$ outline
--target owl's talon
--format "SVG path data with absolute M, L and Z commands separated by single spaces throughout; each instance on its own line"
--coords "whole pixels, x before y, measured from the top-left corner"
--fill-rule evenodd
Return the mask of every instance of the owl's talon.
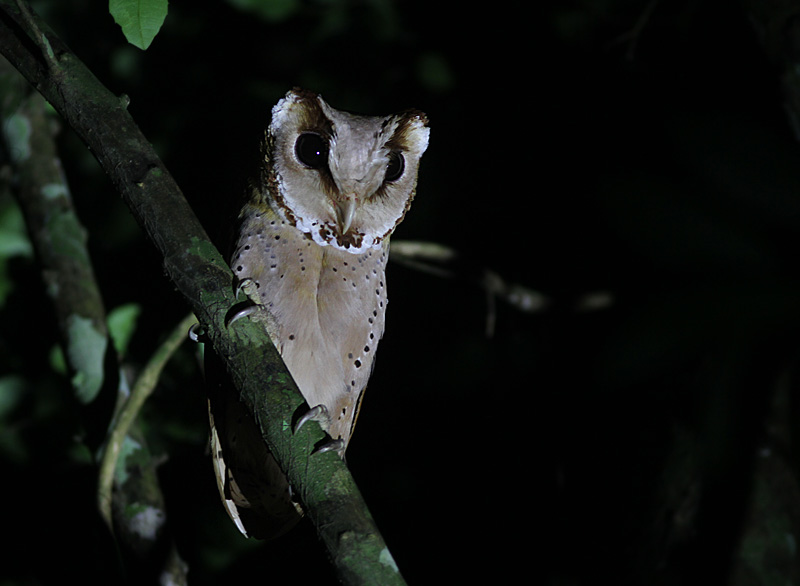
M 312 454 L 316 454 L 323 453 L 331 451 L 336 451 L 341 455 L 343 452 L 345 447 L 345 443 L 342 437 L 325 443 L 318 448 L 313 451 Z
M 249 305 L 232 314 L 230 317 L 226 318 L 225 322 L 225 326 L 229 327 L 236 321 L 246 316 L 251 315 L 259 311 L 264 307 L 261 305 Z
M 241 309 L 235 310 L 235 307 L 231 309 L 232 314 L 226 318 L 225 325 L 227 328 L 236 321 L 244 317 L 254 314 L 263 309 L 263 305 L 258 303 L 257 284 L 252 278 L 244 278 L 239 280 L 235 288 L 234 293 L 238 301 L 241 291 L 245 293 L 247 297 L 252 303 L 248 305 L 244 302 L 245 306 Z
M 327 408 L 324 404 L 319 404 L 312 408 L 299 419 L 294 428 L 293 433 L 296 434 L 304 424 L 310 421 L 317 421 L 324 430 L 330 427 L 330 417 Z
M 330 416 L 327 407 L 323 404 L 319 404 L 312 408 L 299 419 L 293 431 L 295 434 L 307 422 L 312 420 L 317 421 L 325 432 L 330 428 L 331 422 Z M 313 450 L 313 454 L 335 451 L 343 455 L 345 448 L 345 442 L 343 438 L 338 438 L 325 442 Z
M 202 327 L 200 323 L 194 323 L 189 329 L 187 335 L 191 341 L 196 343 L 200 343 L 205 341 L 205 336 L 206 332 Z
M 248 299 L 257 299 L 257 290 L 258 286 L 254 280 L 248 277 L 243 279 L 239 280 L 234 291 L 236 299 L 238 300 L 241 292 L 244 292 Z

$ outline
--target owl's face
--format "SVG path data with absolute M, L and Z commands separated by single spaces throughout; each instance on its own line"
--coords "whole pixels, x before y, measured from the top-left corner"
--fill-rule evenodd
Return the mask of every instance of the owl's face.
M 426 115 L 415 110 L 383 117 L 357 116 L 331 108 L 318 94 L 294 89 L 273 108 L 271 124 L 267 132 L 264 182 L 277 212 L 320 245 L 328 245 L 357 254 L 381 245 L 403 218 L 414 197 L 419 161 L 428 144 L 429 132 Z

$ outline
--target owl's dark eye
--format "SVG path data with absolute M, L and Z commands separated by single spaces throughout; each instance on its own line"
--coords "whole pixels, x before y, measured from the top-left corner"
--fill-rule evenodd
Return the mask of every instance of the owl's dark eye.
M 403 175 L 405 164 L 403 155 L 399 152 L 393 150 L 389 155 L 389 160 L 386 168 L 385 177 L 385 182 L 392 182 L 398 180 Z
M 297 139 L 295 145 L 295 152 L 298 159 L 303 165 L 313 169 L 319 169 L 327 166 L 328 154 L 328 142 L 321 136 L 314 133 L 307 132 L 300 135 Z

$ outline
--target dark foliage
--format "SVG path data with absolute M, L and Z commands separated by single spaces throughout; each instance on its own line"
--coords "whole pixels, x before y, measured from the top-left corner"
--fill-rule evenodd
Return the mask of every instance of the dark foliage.
M 158 150 L 212 238 L 224 250 L 272 103 L 294 85 L 319 91 L 336 108 L 378 114 L 415 106 L 431 119 L 431 145 L 423 160 L 417 199 L 395 239 L 433 240 L 457 248 L 473 267 L 486 267 L 553 298 L 550 310 L 528 316 L 498 301 L 494 337 L 485 337 L 486 293 L 462 281 L 444 280 L 396 265 L 389 268 L 390 306 L 387 329 L 347 461 L 398 564 L 409 584 L 480 583 L 590 584 L 787 583 L 799 573 L 791 554 L 800 521 L 792 438 L 800 299 L 796 260 L 800 225 L 800 151 L 784 106 L 780 63 L 770 60 L 745 9 L 731 2 L 543 2 L 533 7 L 406 2 L 303 2 L 282 22 L 268 22 L 223 2 L 173 2 L 165 26 L 146 53 L 129 46 L 103 7 L 93 2 L 43 2 L 34 6 L 108 88 L 131 97 L 129 110 Z M 114 583 L 120 573 L 115 553 L 94 509 L 94 469 L 83 446 L 68 382 L 49 368 L 48 354 L 58 339 L 34 261 L 16 257 L 6 270 L 15 287 L 0 311 L 0 371 L 23 380 L 20 394 L 0 416 L 6 528 L 16 545 L 0 573 L 12 583 Z M 218 501 L 206 441 L 205 395 L 190 348 L 170 365 L 143 416 L 152 449 L 166 457 L 160 469 L 170 520 L 193 584 L 234 584 L 252 580 L 330 583 L 334 575 L 309 523 L 273 544 L 241 540 Z M 187 309 L 164 275 L 160 261 L 82 145 L 65 128 L 60 140 L 65 171 L 84 224 L 107 308 L 137 301 L 144 310 L 126 360 L 134 368 L 144 362 L 160 337 Z M 612 293 L 612 306 L 592 312 L 574 311 L 576 300 L 599 290 Z

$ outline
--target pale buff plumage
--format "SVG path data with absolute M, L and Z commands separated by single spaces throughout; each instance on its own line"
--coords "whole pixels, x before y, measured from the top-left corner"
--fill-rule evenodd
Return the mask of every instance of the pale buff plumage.
M 240 216 L 240 231 L 230 265 L 240 281 L 248 283 L 248 294 L 264 309 L 263 323 L 309 406 L 324 406 L 329 418 L 322 423 L 333 440 L 341 440 L 339 454 L 344 455 L 384 328 L 387 299 L 385 271 L 390 235 L 408 210 L 415 191 L 419 161 L 428 144 L 427 118 L 416 110 L 385 117 L 362 117 L 335 110 L 313 93 L 293 89 L 273 109 L 272 122 L 266 134 L 262 174 Z M 212 403 L 212 441 L 220 490 L 229 512 L 242 533 L 266 538 L 284 532 L 298 520 L 302 510 L 290 500 L 290 488 L 264 446 L 248 418 L 234 396 Z

